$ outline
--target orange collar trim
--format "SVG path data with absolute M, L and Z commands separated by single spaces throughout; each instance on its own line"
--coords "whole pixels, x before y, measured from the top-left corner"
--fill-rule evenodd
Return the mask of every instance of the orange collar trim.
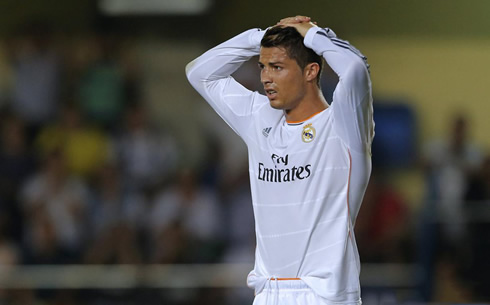
M 328 107 L 324 109 L 313 114 L 305 119 L 296 121 L 290 121 L 286 120 L 286 123 L 291 124 L 299 124 L 304 122 L 312 118 L 318 114 L 322 112 L 328 108 Z

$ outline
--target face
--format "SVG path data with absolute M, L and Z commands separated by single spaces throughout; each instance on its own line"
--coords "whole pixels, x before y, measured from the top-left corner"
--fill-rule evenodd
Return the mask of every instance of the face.
M 305 95 L 306 91 L 305 87 L 306 83 L 302 70 L 295 60 L 289 57 L 286 51 L 282 48 L 275 47 L 267 48 L 262 47 L 260 53 L 259 62 L 259 66 L 261 70 L 261 80 L 266 94 L 269 99 L 271 106 L 276 109 L 291 110 L 297 107 Z

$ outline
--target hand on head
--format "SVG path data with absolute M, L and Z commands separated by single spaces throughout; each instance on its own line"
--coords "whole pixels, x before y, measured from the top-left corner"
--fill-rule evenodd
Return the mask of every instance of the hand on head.
M 308 30 L 312 27 L 317 26 L 316 22 L 312 22 L 310 17 L 297 15 L 297 16 L 293 17 L 289 17 L 281 19 L 275 26 L 286 27 L 293 27 L 297 29 L 299 33 L 303 36 L 305 36 Z

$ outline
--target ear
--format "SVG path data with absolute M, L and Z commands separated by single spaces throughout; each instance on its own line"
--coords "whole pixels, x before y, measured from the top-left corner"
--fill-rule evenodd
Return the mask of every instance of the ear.
M 317 77 L 320 70 L 320 67 L 318 63 L 308 63 L 304 70 L 304 74 L 306 81 L 310 82 L 315 80 Z

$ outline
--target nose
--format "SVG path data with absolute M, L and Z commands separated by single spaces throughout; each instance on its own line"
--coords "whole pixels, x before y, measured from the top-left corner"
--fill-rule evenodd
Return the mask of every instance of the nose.
M 261 81 L 263 85 L 270 84 L 272 81 L 270 74 L 267 68 L 263 68 L 260 75 Z

